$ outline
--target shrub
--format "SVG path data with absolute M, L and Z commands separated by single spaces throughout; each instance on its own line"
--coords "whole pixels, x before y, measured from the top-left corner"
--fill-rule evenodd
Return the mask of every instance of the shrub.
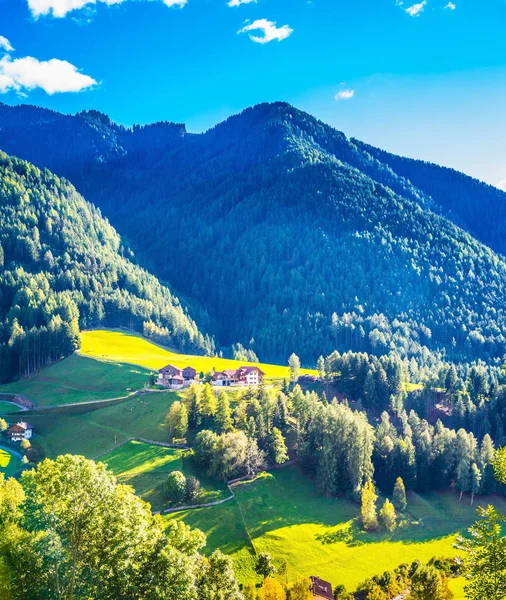
M 185 495 L 187 500 L 191 501 L 195 500 L 198 496 L 200 492 L 200 482 L 197 478 L 193 476 L 189 476 L 186 480 L 186 493 Z
M 174 471 L 169 474 L 165 486 L 166 493 L 169 500 L 174 502 L 179 503 L 184 499 L 186 492 L 186 478 L 182 472 L 178 471 Z

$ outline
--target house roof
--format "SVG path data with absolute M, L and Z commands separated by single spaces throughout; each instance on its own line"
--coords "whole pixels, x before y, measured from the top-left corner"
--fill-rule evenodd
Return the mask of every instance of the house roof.
M 181 373 L 182 371 L 183 370 L 171 364 L 167 365 L 158 371 L 160 372 L 158 373 L 163 373 L 170 369 L 170 370 L 174 370 L 177 372 Z
M 196 372 L 196 368 L 195 370 L 194 368 L 190 366 L 186 366 L 183 370 L 183 372 L 189 370 Z
M 18 424 L 15 424 L 8 428 L 7 432 L 8 434 L 12 434 L 17 433 L 24 434 L 25 430 L 26 429 L 22 427 Z
M 333 596 L 332 587 L 330 583 L 323 580 L 315 576 L 310 577 L 312 584 L 313 593 L 321 596 L 329 600 L 333 600 Z
M 13 431 L 23 432 L 27 430 L 33 430 L 32 426 L 26 422 L 21 421 L 9 427 L 8 431 Z
M 256 366 L 241 366 L 238 370 L 237 372 L 239 373 L 239 371 L 243 374 L 247 374 L 253 371 L 257 371 L 261 374 L 264 375 L 264 372 Z
M 233 369 L 227 369 L 222 372 L 225 374 L 231 376 L 235 376 L 237 374 L 237 370 Z
M 225 372 L 215 372 L 213 375 L 213 379 L 217 379 L 227 377 L 227 373 Z

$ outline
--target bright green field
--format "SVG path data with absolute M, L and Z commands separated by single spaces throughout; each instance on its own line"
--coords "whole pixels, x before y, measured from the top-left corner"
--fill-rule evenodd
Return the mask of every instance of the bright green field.
M 0 415 L 5 415 L 10 414 L 14 412 L 19 412 L 20 408 L 14 404 L 8 402 L 2 401 L 0 401 Z
M 452 579 L 449 582 L 449 586 L 454 595 L 454 600 L 465 600 L 466 597 L 464 592 L 464 588 L 465 580 L 462 576 L 458 578 Z
M 223 507 L 205 509 L 179 514 L 178 518 L 209 533 L 208 552 L 220 545 L 227 546 L 235 561 L 238 574 L 242 581 L 250 576 L 252 563 L 250 537 L 255 551 L 270 551 L 278 564 L 286 559 L 290 579 L 300 576 L 317 575 L 335 584 L 344 583 L 350 591 L 366 578 L 418 558 L 424 562 L 436 555 L 454 556 L 456 552 L 452 545 L 457 534 L 466 530 L 476 519 L 476 502 L 473 508 L 465 497 L 460 504 L 456 494 L 450 492 L 440 493 L 435 492 L 422 496 L 413 493 L 409 494 L 408 507 L 404 525 L 395 534 L 366 534 L 357 524 L 358 506 L 344 499 L 323 498 L 317 494 L 311 481 L 304 477 L 298 467 L 292 466 L 263 476 L 252 482 L 234 486 L 237 502 L 225 505 L 229 514 L 224 518 Z M 494 496 L 493 502 L 502 511 L 506 510 L 506 500 Z
M 140 437 L 157 441 L 168 441 L 163 425 L 165 417 L 177 395 L 169 392 L 151 393 L 140 396 L 135 396 L 120 403 L 111 405 L 82 414 L 30 414 L 29 419 L 38 435 L 37 440 L 43 447 L 47 456 L 53 458 L 60 454 L 67 453 L 79 454 L 91 458 L 112 448 L 117 444 L 131 437 Z
M 236 369 L 243 363 L 234 360 L 179 354 L 168 350 L 156 345 L 137 335 L 120 331 L 95 330 L 81 332 L 81 355 L 97 359 L 138 365 L 153 370 L 158 370 L 169 363 L 181 368 L 190 365 L 199 371 L 207 372 L 211 370 Z M 270 365 L 260 363 L 256 365 L 270 378 L 285 378 L 289 376 L 289 370 L 287 366 Z M 302 370 L 306 373 L 317 373 L 314 371 Z
M 43 370 L 32 377 L 1 386 L 0 393 L 16 393 L 28 397 L 41 407 L 78 402 L 107 399 L 127 395 L 129 389 L 133 390 L 142 389 L 147 382 L 149 373 L 146 369 L 125 364 L 90 359 L 80 355 L 75 354 Z
M 163 486 L 169 473 L 176 470 L 182 471 L 186 476 L 192 475 L 198 478 L 201 484 L 201 491 L 194 504 L 206 503 L 220 500 L 230 495 L 226 486 L 222 483 L 211 480 L 196 469 L 190 456 L 185 451 L 152 445 L 137 441 L 131 441 L 99 459 L 107 464 L 118 477 L 119 481 L 133 486 L 137 494 L 152 505 L 153 510 L 159 511 L 170 506 L 163 492 Z
M 5 477 L 13 476 L 19 465 L 19 459 L 7 449 L 3 447 L 0 447 L 0 472 L 4 473 Z

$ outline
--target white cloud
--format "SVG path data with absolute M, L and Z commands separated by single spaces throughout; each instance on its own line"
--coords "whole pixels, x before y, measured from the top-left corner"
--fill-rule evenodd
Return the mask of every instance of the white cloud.
M 86 7 L 91 7 L 101 3 L 105 4 L 108 6 L 121 4 L 126 0 L 27 0 L 31 12 L 34 17 L 38 17 L 47 15 L 51 15 L 56 18 L 64 18 L 69 12 L 82 9 Z M 164 4 L 169 7 L 181 7 L 185 6 L 188 0 L 163 0 Z
M 506 192 L 506 179 L 499 181 L 496 186 L 498 188 L 501 190 Z
M 236 7 L 244 4 L 255 3 L 258 1 L 256 0 L 231 0 L 227 3 L 229 7 Z
M 423 12 L 425 7 L 427 4 L 427 0 L 423 0 L 423 1 L 417 4 L 415 4 L 409 7 L 404 9 L 407 14 L 413 17 L 417 17 L 418 16 Z
M 260 31 L 264 34 L 261 36 L 249 35 L 250 39 L 255 42 L 261 44 L 265 44 L 275 40 L 281 41 L 289 37 L 294 32 L 287 24 L 281 27 L 277 27 L 275 22 L 269 21 L 266 19 L 258 19 L 242 28 L 242 29 L 238 31 L 239 34 L 254 31 Z
M 14 50 L 14 49 L 9 41 L 6 37 L 0 35 L 0 49 L 5 50 L 3 51 L 10 52 Z
M 338 92 L 335 96 L 335 100 L 337 101 L 344 100 L 348 100 L 353 98 L 355 94 L 355 90 L 343 90 Z
M 450 3 L 449 1 L 445 7 L 445 9 L 450 9 L 448 10 L 454 11 L 456 8 L 456 4 L 450 1 Z
M 80 73 L 74 65 L 66 61 L 53 58 L 47 61 L 41 61 L 32 57 L 19 58 L 13 59 L 8 55 L 0 59 L 0 93 L 5 93 L 12 90 L 21 93 L 39 88 L 43 89 L 49 95 L 60 92 L 77 92 L 96 84 L 95 80 L 87 75 Z

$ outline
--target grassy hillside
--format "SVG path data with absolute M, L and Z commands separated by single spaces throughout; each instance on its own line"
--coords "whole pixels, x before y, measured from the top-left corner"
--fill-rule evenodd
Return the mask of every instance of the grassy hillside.
M 256 481 L 235 486 L 236 502 L 222 507 L 204 509 L 165 518 L 179 518 L 209 534 L 207 551 L 211 552 L 217 545 L 225 545 L 233 557 L 242 581 L 250 577 L 252 565 L 252 547 L 256 552 L 267 551 L 273 555 L 278 566 L 286 559 L 289 578 L 315 574 L 336 584 L 344 582 L 350 591 L 363 579 L 417 558 L 425 562 L 435 555 L 455 556 L 456 552 L 453 547 L 455 536 L 471 525 L 476 518 L 476 506 L 470 506 L 469 499 L 465 497 L 459 504 L 457 495 L 450 492 L 440 493 L 434 492 L 421 496 L 410 492 L 403 526 L 393 534 L 363 532 L 357 522 L 359 507 L 345 499 L 325 498 L 317 495 L 312 482 L 303 476 L 298 467 L 290 467 L 259 477 Z M 504 512 L 506 502 L 503 498 L 480 498 L 480 505 L 492 501 Z
M 19 465 L 19 461 L 18 457 L 14 455 L 11 451 L 4 447 L 0 447 L 0 473 L 4 473 L 5 477 L 9 477 L 13 475 L 17 469 Z
M 171 363 L 178 367 L 193 366 L 198 372 L 237 368 L 244 363 L 232 360 L 176 353 L 161 347 L 136 334 L 121 331 L 103 330 L 81 332 L 81 351 L 27 378 L 0 386 L 0 393 L 14 393 L 28 397 L 41 407 L 61 405 L 78 402 L 86 402 L 126 396 L 129 392 L 142 389 L 148 381 L 149 373 Z M 274 365 L 258 364 L 268 378 L 281 379 L 289 377 L 289 367 Z M 14 409 L 0 406 L 0 414 L 10 412 Z M 317 373 L 310 370 L 301 370 L 305 373 Z
M 137 335 L 125 332 L 105 330 L 94 330 L 81 332 L 81 344 L 80 355 L 94 359 L 133 364 L 152 370 L 157 370 L 169 363 L 179 367 L 192 366 L 198 371 L 207 372 L 211 370 L 237 369 L 243 362 L 233 360 L 176 353 L 156 345 Z M 265 373 L 268 378 L 289 378 L 289 367 L 259 363 L 255 363 Z M 301 372 L 316 373 L 315 371 L 304 370 Z
M 0 401 L 0 415 L 7 415 L 14 412 L 18 412 L 20 408 L 16 405 L 9 402 Z
M 147 382 L 149 371 L 143 368 L 116 362 L 109 362 L 94 360 L 78 354 L 75 354 L 39 372 L 31 377 L 8 384 L 0 386 L 0 393 L 15 393 L 28 397 L 41 407 L 72 403 L 107 399 L 127 395 L 129 391 L 141 389 Z
M 167 441 L 166 433 L 162 427 L 165 417 L 177 395 L 164 392 L 132 397 L 120 403 L 107 406 L 81 414 L 34 414 L 29 416 L 30 422 L 34 425 L 39 441 L 48 456 L 53 458 L 60 454 L 67 453 L 81 454 L 89 458 L 93 458 L 131 437 L 142 437 L 158 441 Z
M 167 448 L 136 441 L 131 441 L 100 458 L 101 461 L 107 463 L 109 467 L 118 477 L 119 481 L 133 486 L 137 494 L 152 505 L 153 510 L 162 510 L 170 505 L 163 492 L 163 486 L 169 473 L 173 471 L 182 471 L 187 477 L 192 475 L 198 478 L 201 484 L 201 490 L 199 495 L 192 504 L 199 504 L 220 500 L 230 495 L 225 484 L 208 478 L 196 469 L 188 453 L 182 450 Z

